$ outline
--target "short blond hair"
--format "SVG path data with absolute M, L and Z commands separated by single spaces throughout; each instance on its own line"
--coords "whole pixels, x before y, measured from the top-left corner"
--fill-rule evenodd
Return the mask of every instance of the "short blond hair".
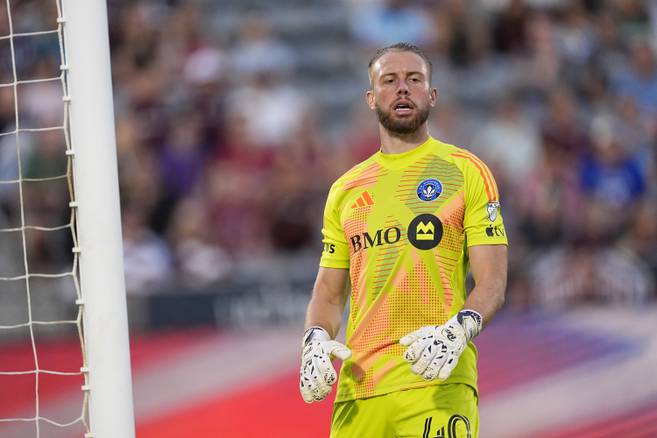
M 371 69 L 374 63 L 385 54 L 391 52 L 411 52 L 416 54 L 422 58 L 427 65 L 429 76 L 429 82 L 431 81 L 432 63 L 426 54 L 417 46 L 413 44 L 405 42 L 399 42 L 394 44 L 378 49 L 368 63 L 368 74 L 371 82 Z

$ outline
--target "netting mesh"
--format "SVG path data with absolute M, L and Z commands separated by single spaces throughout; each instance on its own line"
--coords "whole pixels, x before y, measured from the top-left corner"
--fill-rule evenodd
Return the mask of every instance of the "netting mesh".
M 88 381 L 82 325 L 83 304 L 78 271 L 79 252 L 76 229 L 76 205 L 72 175 L 74 155 L 69 138 L 69 102 L 67 66 L 63 30 L 66 23 L 62 13 L 61 0 L 22 1 L 6 0 L 4 7 L 0 7 L 0 244 L 0 351 L 4 351 L 0 365 L 0 385 L 3 395 L 0 405 L 0 437 L 92 436 L 88 426 Z

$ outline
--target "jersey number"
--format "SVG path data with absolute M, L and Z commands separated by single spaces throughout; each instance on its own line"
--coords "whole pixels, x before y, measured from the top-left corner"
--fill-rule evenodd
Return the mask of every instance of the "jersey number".
M 428 417 L 425 419 L 424 430 L 422 437 L 423 438 L 471 438 L 471 429 L 469 420 L 463 415 L 456 414 L 449 418 L 447 426 L 442 426 L 437 430 L 435 435 L 431 435 L 431 427 L 432 417 Z M 463 422 L 466 429 L 466 433 L 465 437 L 461 433 L 461 437 L 457 435 L 456 429 L 458 422 Z M 447 428 L 447 434 L 444 433 Z

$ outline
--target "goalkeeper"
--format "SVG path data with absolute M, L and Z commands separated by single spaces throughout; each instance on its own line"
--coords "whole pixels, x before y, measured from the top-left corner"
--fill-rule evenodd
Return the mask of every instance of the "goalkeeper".
M 368 67 L 371 88 L 365 95 L 368 106 L 378 116 L 381 149 L 340 177 L 330 189 L 324 215 L 323 239 L 324 247 L 312 296 L 308 306 L 300 376 L 300 393 L 307 403 L 324 400 L 337 380 L 337 391 L 331 425 L 331 438 L 478 437 L 477 352 L 472 340 L 492 318 L 504 301 L 507 267 L 507 243 L 496 184 L 487 166 L 472 153 L 430 137 L 427 126 L 428 111 L 436 104 L 437 90 L 431 86 L 431 62 L 418 48 L 405 42 L 379 49 Z M 349 296 L 350 302 L 345 345 L 333 340 L 339 331 L 342 312 Z M 465 282 L 468 269 L 472 271 L 476 287 L 466 296 Z M 330 360 L 336 357 L 343 360 L 339 380 Z

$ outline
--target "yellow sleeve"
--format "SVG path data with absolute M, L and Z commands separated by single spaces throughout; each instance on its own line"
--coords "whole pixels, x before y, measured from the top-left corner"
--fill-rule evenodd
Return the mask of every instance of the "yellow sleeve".
M 325 208 L 324 215 L 322 232 L 323 238 L 323 249 L 320 261 L 320 266 L 323 267 L 349 269 L 349 249 L 340 218 L 340 214 L 336 199 L 336 193 L 338 190 L 334 184 L 329 193 Z
M 493 176 L 488 167 L 474 155 L 468 153 L 468 159 L 464 160 L 465 192 L 465 207 L 464 224 L 467 246 L 494 244 L 508 244 L 502 216 L 500 209 L 499 193 Z

